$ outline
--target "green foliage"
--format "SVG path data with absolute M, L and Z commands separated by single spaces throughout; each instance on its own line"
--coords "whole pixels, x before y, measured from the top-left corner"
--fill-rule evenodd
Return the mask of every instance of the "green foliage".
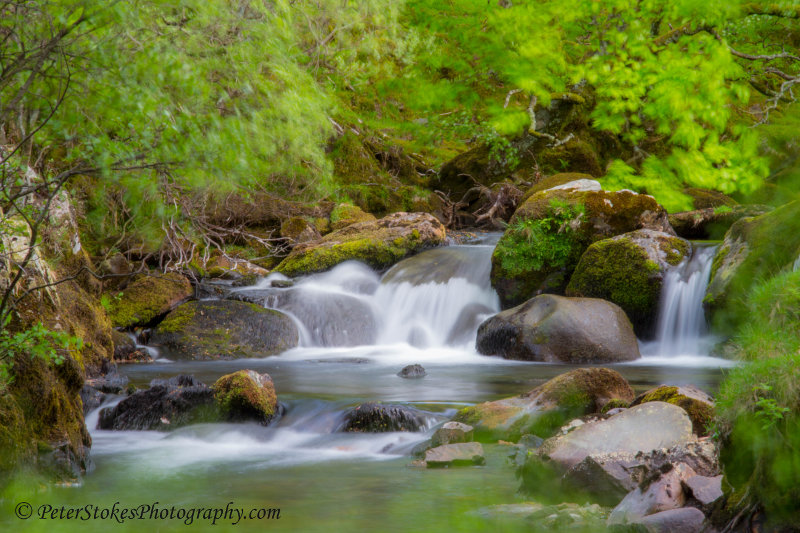
M 584 207 L 580 204 L 573 206 L 563 201 L 553 200 L 550 204 L 546 217 L 521 219 L 509 226 L 503 240 L 498 243 L 495 253 L 500 258 L 503 269 L 512 275 L 525 273 L 534 270 L 541 270 L 545 265 L 555 268 L 561 268 L 572 262 L 581 247 L 574 224 L 584 213 Z
M 774 524 L 791 523 L 800 511 L 800 491 L 800 465 L 797 455 L 800 444 L 800 391 L 800 357 L 796 352 L 752 363 L 733 370 L 721 387 L 717 403 L 719 418 L 717 423 L 723 446 L 720 457 L 727 481 L 734 489 L 730 504 L 740 508 L 757 501 L 763 507 L 767 516 Z
M 0 331 L 0 394 L 12 379 L 9 373 L 14 358 L 23 354 L 44 359 L 58 365 L 64 361 L 65 352 L 82 349 L 82 339 L 72 336 L 62 331 L 54 331 L 46 328 L 39 322 L 20 332 L 12 333 L 5 327 L 8 323 L 8 318 L 4 327 Z

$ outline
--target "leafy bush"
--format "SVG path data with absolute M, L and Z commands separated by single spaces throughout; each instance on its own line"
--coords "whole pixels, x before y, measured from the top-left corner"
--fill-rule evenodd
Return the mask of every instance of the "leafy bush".
M 57 365 L 63 362 L 65 352 L 82 349 L 82 339 L 60 331 L 55 331 L 45 328 L 41 323 L 37 323 L 27 329 L 13 334 L 7 329 L 0 330 L 0 393 L 10 383 L 12 378 L 9 373 L 14 357 L 24 354 L 50 361 Z

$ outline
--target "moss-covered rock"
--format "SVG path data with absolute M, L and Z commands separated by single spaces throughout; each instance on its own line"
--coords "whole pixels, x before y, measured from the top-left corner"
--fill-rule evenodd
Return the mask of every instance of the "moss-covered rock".
M 338 204 L 331 213 L 330 218 L 331 229 L 335 231 L 355 223 L 375 221 L 376 217 L 369 213 L 364 212 L 361 208 L 350 204 Z
M 151 338 L 151 344 L 164 348 L 169 356 L 182 359 L 209 360 L 249 357 L 263 357 L 280 353 L 298 345 L 299 335 L 295 322 L 282 313 L 245 302 L 223 300 L 219 301 L 196 301 L 183 304 L 170 313 L 155 329 Z
M 135 280 L 122 292 L 112 296 L 108 313 L 114 327 L 122 328 L 151 325 L 180 304 L 193 296 L 193 289 L 188 279 L 177 273 L 142 276 Z
M 708 425 L 712 422 L 715 411 L 715 404 L 713 398 L 701 390 L 693 386 L 673 386 L 661 385 L 636 397 L 630 406 L 638 405 L 649 402 L 664 402 L 679 406 L 685 410 L 692 422 L 693 432 L 699 436 L 709 435 Z
M 280 229 L 280 236 L 288 240 L 291 244 L 295 244 L 307 242 L 321 238 L 321 232 L 316 225 L 301 217 L 292 217 L 282 222 Z
M 241 370 L 234 373 L 225 375 L 219 378 L 213 386 L 214 396 L 222 414 L 229 420 L 256 420 L 264 424 L 268 424 L 276 414 L 277 406 L 277 399 L 272 379 L 268 374 L 260 374 L 252 370 Z
M 593 242 L 640 229 L 651 229 L 672 234 L 666 212 L 651 196 L 625 191 L 614 192 L 573 189 L 550 188 L 533 194 L 518 208 L 493 253 L 491 279 L 504 308 L 517 305 L 540 292 L 563 293 L 573 271 L 585 249 Z
M 744 303 L 754 280 L 768 278 L 785 269 L 792 269 L 800 253 L 800 202 L 795 201 L 761 216 L 743 218 L 734 223 L 727 233 L 713 260 L 710 280 L 704 302 L 714 314 L 714 323 L 724 331 L 728 331 L 746 318 Z
M 610 301 L 620 306 L 630 318 L 636 332 L 641 336 L 649 335 L 655 323 L 664 277 L 668 270 L 676 266 L 689 256 L 691 249 L 689 242 L 669 234 L 652 230 L 639 230 L 596 242 L 586 249 L 577 265 L 566 290 L 567 296 L 600 298 Z
M 516 440 L 523 434 L 534 434 L 546 437 L 553 433 L 566 421 L 582 415 L 598 412 L 608 403 L 617 400 L 629 403 L 634 399 L 634 392 L 626 380 L 616 371 L 604 368 L 581 368 L 559 375 L 540 386 L 520 396 L 484 403 L 465 408 L 458 412 L 454 420 L 473 426 L 476 439 L 486 441 L 499 439 Z
M 711 207 L 692 211 L 688 211 L 670 214 L 669 219 L 670 224 L 678 235 L 684 238 L 697 240 L 706 239 L 716 240 L 722 239 L 724 235 L 736 221 L 742 218 L 759 216 L 769 212 L 773 208 L 763 205 L 736 205 L 732 207 L 724 206 L 715 208 Z
M 691 197 L 694 209 L 699 210 L 719 208 L 723 206 L 732 208 L 738 205 L 737 201 L 721 192 L 709 189 L 689 187 L 683 190 L 684 193 Z
M 629 320 L 620 307 L 608 301 L 592 298 L 570 298 L 547 294 L 535 297 L 517 307 L 501 312 L 482 323 L 478 329 L 476 347 L 480 353 L 488 355 L 500 355 L 505 358 L 534 361 L 575 363 L 603 363 L 635 360 L 640 357 L 637 340 Z
M 274 270 L 289 276 L 295 276 L 328 270 L 339 263 L 349 260 L 361 261 L 376 269 L 383 269 L 412 254 L 427 248 L 438 246 L 445 243 L 446 233 L 444 226 L 431 215 L 423 213 L 395 213 L 378 220 L 353 224 L 327 235 L 318 241 L 298 245 Z
M 232 279 L 239 280 L 243 278 L 257 278 L 266 276 L 270 271 L 245 259 L 230 257 L 226 255 L 216 255 L 205 265 L 205 277 L 211 278 Z
M 345 420 L 338 431 L 351 432 L 366 432 L 370 433 L 393 432 L 415 432 L 424 430 L 427 426 L 428 415 L 416 409 L 404 405 L 373 403 L 367 403 L 356 406 L 345 414 Z

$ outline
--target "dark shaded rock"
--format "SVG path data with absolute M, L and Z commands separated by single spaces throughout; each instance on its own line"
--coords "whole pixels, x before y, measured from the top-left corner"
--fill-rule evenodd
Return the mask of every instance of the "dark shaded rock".
M 616 371 L 603 368 L 581 368 L 558 376 L 522 395 L 467 407 L 458 412 L 454 420 L 474 426 L 476 438 L 487 441 L 499 439 L 514 440 L 527 433 L 539 433 L 549 436 L 566 421 L 581 415 L 600 411 L 604 405 L 613 400 L 631 401 L 634 396 L 633 390 L 625 379 Z
M 107 396 L 102 392 L 87 384 L 83 386 L 80 392 L 80 396 L 83 406 L 83 411 L 85 415 L 97 408 L 104 402 Z
M 239 358 L 244 357 L 263 357 L 280 353 L 297 345 L 300 336 L 295 323 L 285 314 L 244 302 L 223 300 L 219 301 L 196 301 L 185 304 L 171 312 L 154 331 L 150 341 L 153 345 L 165 348 L 172 357 L 198 360 Z
M 436 447 L 448 444 L 467 442 L 473 441 L 473 427 L 459 422 L 451 421 L 444 424 L 441 428 L 437 429 L 431 439 L 431 447 Z
M 421 365 L 417 364 L 412 364 L 405 367 L 397 374 L 399 377 L 412 379 L 421 378 L 426 376 L 426 371 Z
M 699 436 L 709 435 L 708 427 L 712 420 L 715 410 L 715 404 L 713 398 L 698 388 L 690 385 L 682 386 L 673 386 L 661 385 L 638 396 L 631 405 L 633 406 L 652 401 L 660 401 L 676 405 L 684 409 L 692 421 L 694 433 Z
M 638 483 L 634 475 L 635 470 L 643 463 L 630 453 L 613 453 L 590 455 L 569 469 L 562 479 L 562 485 L 566 488 L 571 490 L 589 494 L 603 505 L 610 506 L 616 505 L 631 491 L 635 489 Z
M 428 467 L 462 466 L 481 465 L 485 463 L 484 451 L 481 444 L 476 442 L 469 442 L 465 443 L 447 444 L 430 449 L 425 452 L 425 461 Z
M 124 291 L 112 296 L 108 314 L 113 326 L 122 328 L 151 325 L 173 309 L 193 296 L 194 292 L 188 279 L 176 273 L 149 275 L 140 277 L 128 285 Z
M 190 375 L 180 375 L 166 380 L 153 380 L 149 389 L 139 391 L 124 399 L 114 407 L 101 409 L 98 425 L 98 429 L 119 430 L 166 430 L 197 422 L 216 418 L 214 403 L 214 393 L 212 389 Z
M 655 326 L 664 279 L 667 272 L 678 265 L 691 254 L 691 246 L 689 242 L 667 233 L 644 229 L 595 242 L 586 249 L 577 265 L 566 289 L 567 296 L 601 298 L 619 305 L 627 314 L 639 336 L 649 336 Z
M 737 221 L 743 218 L 760 216 L 772 210 L 770 206 L 758 205 L 738 205 L 731 207 L 717 208 L 711 207 L 670 214 L 669 220 L 676 233 L 681 237 L 694 240 L 713 239 L 721 239 L 731 226 Z
M 272 420 L 276 413 L 277 399 L 272 379 L 268 374 L 260 374 L 252 370 L 241 370 L 234 373 L 225 375 L 219 378 L 213 386 L 214 396 L 222 414 L 227 420 L 255 420 L 266 425 Z
M 622 309 L 614 304 L 603 300 L 590 298 L 569 298 L 552 295 L 540 295 L 519 306 L 497 314 L 479 326 L 476 346 L 480 353 L 488 355 L 500 355 L 505 358 L 535 361 L 578 363 L 602 363 L 634 360 L 640 357 L 637 340 L 630 322 Z
M 85 385 L 89 386 L 103 393 L 112 394 L 121 394 L 126 388 L 129 382 L 129 377 L 119 374 L 116 364 L 110 363 L 105 363 L 102 368 L 102 374 L 96 377 L 85 380 Z
M 273 271 L 293 277 L 299 275 L 325 271 L 344 261 L 355 260 L 363 262 L 376 269 L 384 269 L 404 258 L 425 249 L 445 244 L 446 232 L 444 227 L 436 218 L 426 213 L 400 213 L 391 214 L 379 220 L 354 223 L 327 235 L 318 240 L 298 245 L 291 252 Z
M 338 431 L 351 432 L 371 432 L 375 433 L 386 432 L 415 432 L 423 430 L 427 427 L 428 418 L 425 413 L 407 406 L 387 404 L 367 403 L 358 406 L 346 413 L 344 423 Z

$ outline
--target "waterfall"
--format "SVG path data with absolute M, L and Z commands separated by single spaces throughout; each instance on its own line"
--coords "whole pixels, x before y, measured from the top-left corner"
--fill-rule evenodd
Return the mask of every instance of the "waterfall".
M 419 349 L 449 347 L 468 348 L 473 351 L 477 329 L 482 321 L 500 310 L 499 300 L 490 283 L 492 244 L 466 246 L 456 245 L 426 251 L 399 262 L 381 276 L 362 264 L 352 261 L 342 263 L 329 271 L 296 280 L 292 286 L 285 287 L 285 277 L 275 274 L 262 281 L 258 287 L 236 290 L 233 297 L 282 311 L 295 320 L 300 331 L 300 347 L 344 347 L 407 344 Z
M 709 280 L 713 258 L 717 246 L 694 243 L 692 256 L 689 260 L 685 260 L 676 268 L 666 273 L 662 289 L 656 332 L 656 341 L 648 346 L 647 352 L 652 352 L 651 355 L 668 356 L 706 356 L 709 339 L 703 305 L 703 301 Z

